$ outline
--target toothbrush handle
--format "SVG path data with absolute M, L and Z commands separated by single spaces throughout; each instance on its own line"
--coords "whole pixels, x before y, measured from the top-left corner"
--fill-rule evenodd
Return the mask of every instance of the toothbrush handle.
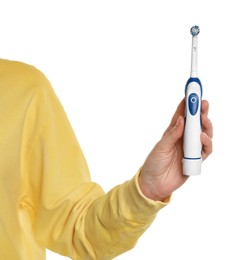
M 199 175 L 201 172 L 201 164 L 202 160 L 201 156 L 202 146 L 200 136 L 202 130 L 201 123 L 201 111 L 202 89 L 201 81 L 197 78 L 190 78 L 186 84 L 185 93 L 185 124 L 183 140 L 183 152 L 184 156 L 183 161 L 183 174 L 188 176 L 195 175 Z

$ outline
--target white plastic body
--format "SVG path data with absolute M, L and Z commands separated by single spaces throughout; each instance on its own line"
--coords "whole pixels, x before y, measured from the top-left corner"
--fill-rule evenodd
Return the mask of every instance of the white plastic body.
M 191 61 L 191 66 L 190 77 L 194 78 L 197 77 L 198 71 L 198 38 L 199 37 L 195 36 L 193 37 L 192 38 L 192 44 Z
M 202 146 L 200 136 L 202 130 L 201 123 L 201 108 L 202 90 L 200 80 L 199 82 L 190 80 L 190 83 L 186 86 L 185 95 L 185 105 L 186 103 L 185 112 L 185 124 L 183 144 L 183 151 L 184 155 L 183 160 L 183 174 L 188 176 L 195 175 L 199 175 L 201 172 L 201 167 L 202 157 L 201 159 Z M 194 112 L 189 108 L 193 108 Z

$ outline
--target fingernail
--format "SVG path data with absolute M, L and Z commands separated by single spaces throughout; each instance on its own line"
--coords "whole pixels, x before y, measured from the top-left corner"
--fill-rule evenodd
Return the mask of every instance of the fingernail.
M 176 123 L 175 127 L 177 127 L 178 126 L 180 121 L 180 117 L 179 117 Z
M 209 139 L 211 140 L 211 138 L 204 132 L 203 131 L 204 136 Z

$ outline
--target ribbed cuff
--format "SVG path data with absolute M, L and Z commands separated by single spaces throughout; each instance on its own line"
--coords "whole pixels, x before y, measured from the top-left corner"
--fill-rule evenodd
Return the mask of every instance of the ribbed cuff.
M 149 221 L 155 217 L 159 210 L 166 206 L 170 201 L 170 197 L 168 198 L 163 202 L 159 201 L 155 201 L 148 198 L 142 193 L 140 188 L 139 186 L 138 179 L 140 172 L 139 170 L 138 172 L 130 181 L 126 183 L 125 189 L 125 193 L 127 193 L 128 202 L 131 206 L 131 211 L 133 215 L 135 215 L 136 219 L 141 222 Z
M 151 199 L 150 199 L 143 194 L 139 185 L 139 183 L 138 179 L 140 174 L 140 169 L 137 174 L 134 176 L 135 184 L 140 195 L 151 204 L 157 204 L 155 203 L 159 204 L 160 203 L 162 207 L 163 207 L 169 204 L 170 202 L 171 196 L 167 197 L 164 201 L 155 201 Z

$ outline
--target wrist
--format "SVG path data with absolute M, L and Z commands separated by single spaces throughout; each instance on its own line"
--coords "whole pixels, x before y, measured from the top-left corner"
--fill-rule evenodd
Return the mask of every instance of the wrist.
M 170 195 L 164 195 L 159 192 L 156 188 L 152 181 L 148 180 L 146 180 L 143 178 L 141 173 L 140 173 L 138 178 L 138 182 L 140 189 L 144 196 L 151 200 L 164 202 Z

